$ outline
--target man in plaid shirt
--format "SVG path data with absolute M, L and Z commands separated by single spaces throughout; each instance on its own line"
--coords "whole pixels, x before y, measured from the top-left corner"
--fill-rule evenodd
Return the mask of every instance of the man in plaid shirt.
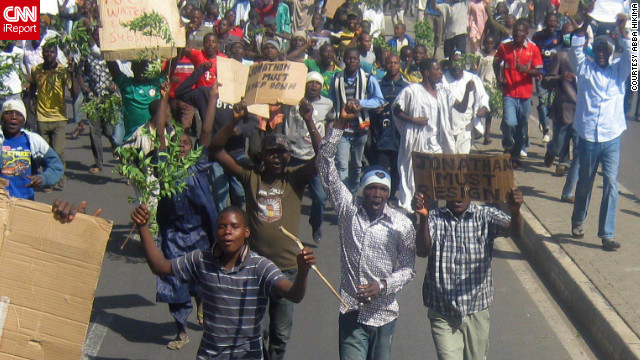
M 488 309 L 493 299 L 493 290 L 491 264 L 494 240 L 506 229 L 513 237 L 521 234 L 523 220 L 519 210 L 523 200 L 522 193 L 514 187 L 508 194 L 508 206 L 511 216 L 491 206 L 470 204 L 470 200 L 460 201 L 447 201 L 446 206 L 429 212 L 423 193 L 415 193 L 412 205 L 420 219 L 416 241 L 416 254 L 421 257 L 429 257 L 423 287 L 423 301 L 428 310 L 432 335 L 436 348 L 438 360 L 484 360 L 487 354 L 490 319 Z

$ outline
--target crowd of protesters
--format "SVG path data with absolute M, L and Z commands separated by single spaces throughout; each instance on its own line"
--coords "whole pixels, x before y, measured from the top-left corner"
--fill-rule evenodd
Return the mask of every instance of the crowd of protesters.
M 488 349 L 489 307 L 492 303 L 491 256 L 495 237 L 520 234 L 522 193 L 515 187 L 507 194 L 508 213 L 466 200 L 449 200 L 439 208 L 416 189 L 411 153 L 458 154 L 481 153 L 475 143 L 491 144 L 491 121 L 499 120 L 502 146 L 516 171 L 528 153 L 530 110 L 535 99 L 542 141 L 548 145 L 543 164 L 551 168 L 557 159 L 556 174 L 567 177 L 560 199 L 575 204 L 571 218 L 572 235 L 581 239 L 597 168 L 602 165 L 604 188 L 597 235 L 606 251 L 621 247 L 615 236 L 620 135 L 626 128 L 626 108 L 638 109 L 625 84 L 632 68 L 626 15 L 620 14 L 613 23 L 596 23 L 590 15 L 594 5 L 581 6 L 576 15 L 558 13 L 559 1 L 525 1 L 433 0 L 345 3 L 329 15 L 323 0 L 251 1 L 180 0 L 177 5 L 186 33 L 186 44 L 156 77 L 147 76 L 148 61 L 104 61 L 100 49 L 100 13 L 95 0 L 65 0 L 56 15 L 41 15 L 41 40 L 1 41 L 0 58 L 15 65 L 0 75 L 2 170 L 10 196 L 33 199 L 35 187 L 49 191 L 65 186 L 65 150 L 68 98 L 72 101 L 75 127 L 70 137 L 74 140 L 88 125 L 94 162 L 88 172 L 100 173 L 104 162 L 102 134 L 108 138 L 116 160 L 118 147 L 132 147 L 152 156 L 163 150 L 178 126 L 185 131 L 179 139 L 181 158 L 198 146 L 205 149 L 196 164 L 190 167 L 185 189 L 171 198 L 160 198 L 153 204 L 139 204 L 133 214 L 151 270 L 158 275 L 157 301 L 168 303 L 178 331 L 167 348 L 179 351 L 189 340 L 186 323 L 196 298 L 197 320 L 205 330 L 197 359 L 283 359 L 293 324 L 294 303 L 304 299 L 307 275 L 316 258 L 311 248 L 300 249 L 278 229 L 282 227 L 298 235 L 303 195 L 307 189 L 312 202 L 309 222 L 315 243 L 334 245 L 334 239 L 322 239 L 323 213 L 329 199 L 338 218 L 341 271 L 340 293 L 344 301 L 339 310 L 339 351 L 341 359 L 389 359 L 399 307 L 395 296 L 415 275 L 415 255 L 429 258 L 423 291 L 438 359 L 484 359 Z M 269 116 L 253 115 L 242 102 L 233 105 L 221 101 L 217 58 L 230 58 L 246 65 L 261 62 L 291 61 L 304 63 L 308 69 L 304 96 L 298 105 L 269 104 Z M 83 116 L 81 103 L 115 92 L 123 98 L 119 123 Z M 86 56 L 70 53 L 52 40 L 76 26 L 87 29 L 91 53 Z M 406 25 L 413 14 L 432 28 L 433 40 L 409 36 Z M 60 200 L 53 205 L 57 217 L 64 221 L 79 208 Z M 149 228 L 150 206 L 157 207 L 158 238 L 156 242 Z M 384 17 L 388 6 L 394 28 L 386 29 Z M 503 105 L 490 101 L 496 91 Z M 147 135 L 155 132 L 161 145 Z

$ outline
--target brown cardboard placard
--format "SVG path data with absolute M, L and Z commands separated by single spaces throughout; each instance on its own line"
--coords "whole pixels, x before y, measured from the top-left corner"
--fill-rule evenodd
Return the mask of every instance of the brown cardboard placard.
M 328 17 L 333 18 L 337 9 L 345 3 L 345 0 L 327 0 L 325 8 L 326 9 L 326 13 Z
M 416 191 L 423 193 L 428 200 L 460 200 L 469 199 L 473 201 L 500 202 L 506 200 L 507 193 L 514 185 L 514 178 L 510 155 L 474 155 L 452 154 L 430 154 L 413 152 L 412 156 L 416 187 Z
M 162 58 L 170 58 L 176 56 L 178 47 L 185 47 L 185 28 L 181 26 L 179 12 L 175 2 L 169 1 L 139 0 L 98 0 L 99 9 L 102 26 L 99 32 L 102 56 L 106 60 L 135 60 L 139 58 L 140 50 L 155 48 L 158 56 Z M 175 43 L 174 49 L 162 39 L 155 37 L 148 37 L 130 30 L 121 25 L 143 14 L 154 10 L 166 18 Z
M 218 57 L 217 60 L 217 79 L 220 84 L 219 100 L 224 103 L 231 104 L 237 104 L 245 94 L 248 79 L 249 67 L 234 59 Z
M 568 13 L 571 15 L 575 15 L 578 11 L 579 5 L 580 0 L 562 0 L 559 7 L 558 12 L 559 14 L 563 14 Z
M 306 77 L 308 69 L 304 63 L 285 61 L 279 62 L 264 62 L 255 64 L 250 67 L 245 96 L 248 105 L 259 104 L 275 104 L 280 103 L 288 105 L 298 105 L 305 93 Z
M 0 297 L 8 301 L 8 310 L 2 333 L 2 341 L 0 345 L 0 359 L 38 359 L 57 360 L 80 359 L 88 327 L 96 289 L 106 246 L 113 224 L 105 219 L 79 214 L 71 224 L 61 224 L 53 218 L 50 205 L 22 199 L 11 198 L 3 190 L 0 194 Z

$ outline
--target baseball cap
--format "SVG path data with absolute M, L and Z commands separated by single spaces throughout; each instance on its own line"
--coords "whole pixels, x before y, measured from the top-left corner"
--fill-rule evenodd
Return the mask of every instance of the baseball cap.
M 269 134 L 264 136 L 261 143 L 261 148 L 263 152 L 267 150 L 274 149 L 282 149 L 290 152 L 290 147 L 286 137 L 281 134 Z

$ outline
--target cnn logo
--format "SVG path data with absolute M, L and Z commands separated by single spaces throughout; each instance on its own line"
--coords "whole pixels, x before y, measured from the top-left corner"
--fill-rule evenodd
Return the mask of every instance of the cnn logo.
M 5 20 L 12 23 L 19 22 L 34 22 L 34 23 L 38 21 L 38 10 L 36 6 L 28 7 L 7 6 L 3 11 L 3 15 Z
M 39 0 L 13 0 L 8 4 L 0 4 L 0 40 L 40 40 L 40 23 Z

